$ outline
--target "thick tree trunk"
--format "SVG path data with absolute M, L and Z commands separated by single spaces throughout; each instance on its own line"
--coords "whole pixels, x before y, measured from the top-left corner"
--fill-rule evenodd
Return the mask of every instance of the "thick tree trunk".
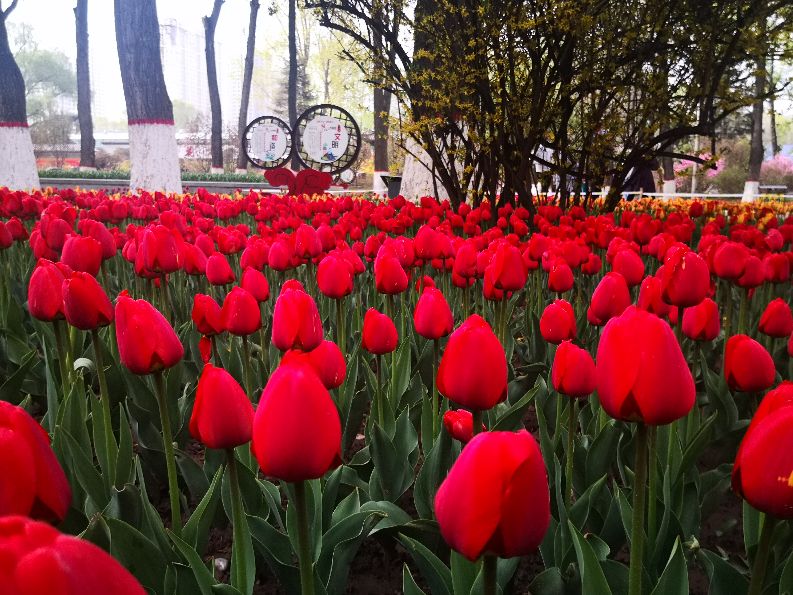
M 212 173 L 223 173 L 222 112 L 218 85 L 215 52 L 215 32 L 221 8 L 224 0 L 214 0 L 213 9 L 211 15 L 202 19 L 205 33 L 205 52 L 211 115 L 211 165 Z
M 0 187 L 8 187 L 12 189 L 39 189 L 39 180 L 27 118 L 24 79 L 11 51 L 6 28 L 6 19 L 15 6 L 15 2 L 3 11 L 0 7 Z
M 245 143 L 244 133 L 247 126 L 250 95 L 253 72 L 255 43 L 257 16 L 260 5 L 258 0 L 251 0 L 250 5 L 250 14 L 244 71 L 241 98 L 240 109 L 238 121 L 238 135 L 241 143 Z M 244 151 L 240 148 L 238 154 L 236 166 L 238 171 L 246 171 L 248 163 Z
M 767 84 L 764 57 L 759 59 L 756 66 L 757 72 L 755 79 L 755 94 L 757 98 L 754 103 L 752 113 L 752 131 L 749 160 L 749 169 L 742 200 L 746 202 L 753 201 L 759 194 L 759 184 L 762 161 L 764 156 L 763 137 L 763 113 L 764 101 L 762 97 L 765 93 Z
M 160 35 L 155 0 L 114 0 L 116 37 L 122 81 L 127 111 L 129 130 L 131 173 L 130 186 L 133 191 L 139 189 L 181 192 L 180 170 L 173 117 L 173 109 L 165 84 L 160 54 Z
M 91 103 L 91 92 L 89 68 L 89 43 L 87 13 L 87 0 L 77 0 L 77 4 L 74 9 L 76 26 L 76 36 L 77 58 L 76 62 L 77 84 L 77 106 L 81 143 L 80 168 L 92 169 L 96 168 L 95 155 L 95 142 L 93 130 Z
M 297 76 L 298 72 L 297 55 L 296 20 L 296 0 L 289 0 L 288 23 L 288 36 L 289 58 L 288 81 L 288 114 L 290 127 L 293 131 L 298 118 L 297 111 Z M 292 170 L 298 171 L 300 164 L 296 151 L 292 159 Z

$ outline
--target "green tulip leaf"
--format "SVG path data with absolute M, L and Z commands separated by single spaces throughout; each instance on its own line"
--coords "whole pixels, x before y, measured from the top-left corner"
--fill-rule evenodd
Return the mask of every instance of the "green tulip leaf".
M 568 527 L 571 534 L 578 562 L 582 591 L 590 595 L 611 595 L 612 592 L 607 581 L 595 551 L 590 544 L 578 530 L 572 522 L 568 521 Z
M 687 595 L 689 592 L 688 572 L 685 558 L 679 538 L 675 542 L 668 563 L 655 587 L 650 595 Z
M 432 595 L 452 595 L 452 591 L 453 587 L 451 573 L 450 569 L 433 553 L 425 546 L 419 542 L 403 534 L 399 534 L 399 540 L 408 551 L 418 567 L 422 576 L 430 588 Z

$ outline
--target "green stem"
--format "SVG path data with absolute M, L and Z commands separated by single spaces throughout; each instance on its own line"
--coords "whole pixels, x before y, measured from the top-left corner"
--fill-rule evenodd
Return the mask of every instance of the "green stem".
M 231 584 L 244 594 L 250 593 L 247 583 L 248 560 L 245 551 L 245 545 L 243 536 L 244 516 L 244 507 L 239 484 L 237 464 L 234 449 L 230 448 L 226 450 L 227 468 L 229 475 L 229 483 L 232 513 L 233 542 L 231 566 Z
M 577 403 L 576 399 L 571 399 L 569 410 L 566 461 L 566 489 L 565 496 L 567 508 L 571 506 L 574 493 L 573 479 L 574 451 L 575 446 L 574 439 L 577 429 Z
M 295 500 L 298 524 L 298 552 L 299 566 L 301 581 L 301 589 L 302 595 L 314 595 L 313 557 L 311 553 L 311 545 L 309 532 L 308 513 L 305 490 L 305 481 L 294 482 Z
M 739 315 L 739 326 L 738 330 L 739 334 L 745 334 L 747 330 L 748 308 L 748 304 L 749 300 L 748 295 L 749 290 L 746 288 L 744 288 L 741 298 L 740 308 Z
M 656 529 L 656 519 L 658 479 L 657 462 L 657 426 L 650 426 L 648 432 L 649 484 L 647 518 L 647 534 L 649 542 L 654 544 Z
M 172 530 L 177 536 L 181 536 L 181 523 L 180 498 L 176 468 L 173 442 L 163 372 L 158 370 L 154 375 L 156 394 L 160 411 L 165 456 L 167 469 L 172 523 Z
M 472 435 L 475 436 L 482 431 L 482 427 L 483 411 L 479 410 L 473 410 L 472 413 L 473 421 L 472 430 Z
M 484 595 L 496 595 L 497 591 L 497 569 L 498 557 L 491 554 L 486 554 L 483 559 L 483 579 Z
M 109 394 L 104 369 L 104 365 L 99 334 L 97 329 L 91 329 L 91 336 L 95 355 L 97 375 L 100 388 L 100 398 L 103 417 L 103 421 L 105 437 L 105 448 L 108 461 L 110 481 L 115 479 L 116 458 L 114 454 L 117 449 L 112 429 Z
M 378 422 L 381 428 L 384 426 L 384 401 L 382 387 L 382 356 L 378 354 L 376 357 L 377 389 L 376 396 L 376 401 L 378 418 Z
M 748 595 L 760 595 L 763 589 L 768 561 L 771 548 L 776 519 L 765 514 L 761 514 L 763 525 L 753 565 L 750 585 Z
M 210 338 L 212 353 L 214 361 L 214 365 L 218 367 L 222 367 L 222 362 L 217 347 L 217 342 L 216 335 L 212 335 Z
M 62 397 L 65 398 L 67 393 L 67 389 L 70 378 L 67 365 L 67 357 L 64 343 L 62 321 L 58 320 L 54 320 L 53 323 L 54 333 L 56 341 L 56 348 L 58 355 L 58 359 L 61 376 Z M 55 415 L 56 411 L 51 414 Z
M 647 480 L 647 426 L 639 422 L 636 433 L 634 482 L 632 523 L 631 532 L 629 575 L 629 595 L 642 595 L 642 581 L 645 513 L 645 496 Z
M 247 336 L 244 335 L 240 338 L 242 339 L 243 353 L 243 364 L 246 392 L 249 396 L 250 399 L 253 399 L 253 386 L 251 377 L 250 360 L 250 349 Z
M 432 397 L 433 425 L 433 436 L 436 436 L 439 430 L 440 421 L 439 402 L 439 398 L 437 384 L 437 373 L 440 347 L 438 339 L 433 339 L 433 363 L 432 372 L 433 376 Z
M 343 355 L 345 352 L 344 322 L 343 299 L 336 299 L 336 322 L 337 344 Z

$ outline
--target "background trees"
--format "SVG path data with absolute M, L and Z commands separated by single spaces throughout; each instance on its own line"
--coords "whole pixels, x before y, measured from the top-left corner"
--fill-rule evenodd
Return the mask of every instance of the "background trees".
M 513 199 L 532 210 L 532 195 L 542 170 L 550 170 L 556 177 L 563 203 L 578 199 L 582 188 L 599 187 L 607 177 L 612 190 L 608 201 L 613 207 L 630 170 L 655 158 L 687 156 L 701 162 L 700 156 L 683 153 L 681 143 L 695 135 L 713 139 L 720 123 L 759 96 L 750 83 L 755 64 L 765 55 L 760 41 L 770 34 L 760 25 L 791 6 L 788 0 L 762 3 L 742 0 L 648 2 L 644 0 L 529 0 L 477 3 L 470 0 L 404 3 L 361 0 L 307 0 L 306 5 L 317 9 L 322 25 L 343 33 L 365 50 L 367 60 L 383 75 L 384 86 L 393 92 L 411 118 L 403 130 L 426 150 L 438 180 L 455 205 L 472 192 L 476 198 L 500 192 L 503 201 Z M 412 31 L 413 49 L 408 45 L 395 24 Z M 378 18 L 384 7 L 398 15 L 397 19 Z M 762 102 L 770 91 L 763 86 Z

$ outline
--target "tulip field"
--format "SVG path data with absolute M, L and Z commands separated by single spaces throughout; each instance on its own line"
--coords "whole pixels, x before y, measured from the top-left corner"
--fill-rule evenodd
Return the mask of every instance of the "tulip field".
M 404 593 L 410 595 L 792 594 L 793 590 L 793 204 L 640 199 L 605 213 L 599 201 L 563 210 L 552 202 L 528 209 L 442 202 L 326 195 L 106 193 L 49 189 L 31 194 L 0 189 L 0 593 L 158 595 Z

